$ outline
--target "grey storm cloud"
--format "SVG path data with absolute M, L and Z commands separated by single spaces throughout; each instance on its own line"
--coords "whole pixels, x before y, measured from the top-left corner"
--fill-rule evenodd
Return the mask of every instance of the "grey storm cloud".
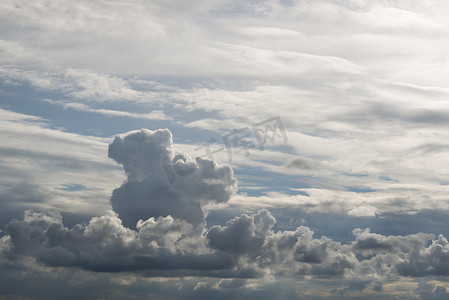
M 102 272 L 138 272 L 146 276 L 205 276 L 225 278 L 248 278 L 263 277 L 267 275 L 288 276 L 341 277 L 354 276 L 371 280 L 397 275 L 411 277 L 443 275 L 449 275 L 449 243 L 445 237 L 421 233 L 402 236 L 389 236 L 373 233 L 368 229 L 353 229 L 355 240 L 344 245 L 325 236 L 317 238 L 309 227 L 301 226 L 293 230 L 275 231 L 276 218 L 267 210 L 263 209 L 251 214 L 242 214 L 233 218 L 223 225 L 206 226 L 204 206 L 211 203 L 224 203 L 230 199 L 237 189 L 237 182 L 230 167 L 218 165 L 207 159 L 192 159 L 186 154 L 174 152 L 171 132 L 166 129 L 154 131 L 144 129 L 117 136 L 109 146 L 109 156 L 122 164 L 128 179 L 112 193 L 111 203 L 114 210 L 102 216 L 92 218 L 87 225 L 78 224 L 70 228 L 65 226 L 61 215 L 56 211 L 35 212 L 28 210 L 20 220 L 14 219 L 5 228 L 4 235 L 0 240 L 0 265 L 6 262 L 10 264 L 31 258 L 46 266 L 73 267 Z
M 192 225 L 182 220 L 176 220 L 169 216 L 149 219 L 138 223 L 137 230 L 132 230 L 123 226 L 116 214 L 112 212 L 106 215 L 93 218 L 87 226 L 77 225 L 70 229 L 66 228 L 62 223 L 62 217 L 56 211 L 48 211 L 41 213 L 26 211 L 23 221 L 12 220 L 5 230 L 8 240 L 3 240 L 8 246 L 3 255 L 12 260 L 18 260 L 26 256 L 30 256 L 49 266 L 75 266 L 94 271 L 107 271 L 111 272 L 147 269 L 183 269 L 202 270 L 225 269 L 232 263 L 225 257 L 221 257 L 209 251 L 203 245 L 198 235 L 192 234 Z
M 252 253 L 262 247 L 266 236 L 269 234 L 272 227 L 275 223 L 274 217 L 266 210 L 262 210 L 255 215 L 250 216 L 244 214 L 227 222 L 226 226 L 222 227 L 217 225 L 210 228 L 206 236 L 210 247 L 216 249 L 234 254 L 245 253 Z
M 211 227 L 206 236 L 209 246 L 220 251 L 244 257 L 248 262 L 269 273 L 288 275 L 343 275 L 345 269 L 350 268 L 357 262 L 354 254 L 346 247 L 325 237 L 318 239 L 313 238 L 313 232 L 308 227 L 302 226 L 293 231 L 272 232 L 272 228 L 276 221 L 274 217 L 266 210 L 262 210 L 251 216 L 244 214 L 229 221 L 224 227 L 218 226 Z

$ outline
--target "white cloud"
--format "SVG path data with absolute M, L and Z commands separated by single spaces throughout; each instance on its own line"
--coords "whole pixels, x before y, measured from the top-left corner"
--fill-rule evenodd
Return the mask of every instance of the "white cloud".
M 166 116 L 164 112 L 159 110 L 155 110 L 149 113 L 139 113 L 124 111 L 112 110 L 110 109 L 92 108 L 87 105 L 82 103 L 72 102 L 57 101 L 45 99 L 43 101 L 51 104 L 58 105 L 66 109 L 72 109 L 72 110 L 99 114 L 114 117 L 122 117 L 139 119 L 154 120 L 171 120 L 171 117 Z
M 187 155 L 175 152 L 173 148 L 172 135 L 168 129 L 153 131 L 143 129 L 123 135 L 116 136 L 114 140 L 109 146 L 108 156 L 123 165 L 128 178 L 121 187 L 115 189 L 111 198 L 112 207 L 119 215 L 127 226 L 133 228 L 140 219 L 145 220 L 150 217 L 165 216 L 170 215 L 178 219 L 182 219 L 196 226 L 204 223 L 203 206 L 212 203 L 225 203 L 235 194 L 237 187 L 237 181 L 230 166 L 218 165 L 211 160 L 198 158 L 194 161 Z

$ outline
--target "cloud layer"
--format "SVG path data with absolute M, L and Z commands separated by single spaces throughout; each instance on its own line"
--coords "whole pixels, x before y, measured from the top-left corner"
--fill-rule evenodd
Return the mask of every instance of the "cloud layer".
M 448 299 L 447 266 L 449 155 L 448 64 L 449 6 L 446 0 L 291 0 L 165 2 L 148 0 L 104 1 L 4 0 L 0 2 L 0 231 L 0 294 L 20 294 L 33 299 L 122 299 L 126 298 L 233 299 L 321 299 L 377 298 Z M 206 154 L 200 145 L 215 136 L 220 148 L 222 136 L 274 117 L 280 115 L 289 142 L 268 144 L 263 152 L 254 147 L 248 153 L 237 147 L 214 153 L 215 162 L 194 157 Z M 176 152 L 168 131 L 136 131 L 113 138 L 113 134 L 141 128 L 170 128 L 176 135 Z M 232 168 L 219 164 L 229 161 L 232 150 Z M 232 169 L 239 180 L 239 192 L 234 196 L 237 185 Z M 104 155 L 110 142 L 109 157 Z
M 236 192 L 237 182 L 230 167 L 217 165 L 212 161 L 204 159 L 191 160 L 186 154 L 176 154 L 173 148 L 171 131 L 164 129 L 153 131 L 144 129 L 117 136 L 109 146 L 109 156 L 122 164 L 128 177 L 121 187 L 115 190 L 111 198 L 114 210 L 103 216 L 92 218 L 87 225 L 78 224 L 69 229 L 63 224 L 61 215 L 55 211 L 36 212 L 26 211 L 22 220 L 12 220 L 6 227 L 0 243 L 2 263 L 22 261 L 29 257 L 44 265 L 54 267 L 76 267 L 93 271 L 112 272 L 129 271 L 140 272 L 148 276 L 171 276 L 188 275 L 233 278 L 261 278 L 269 276 L 311 276 L 319 278 L 363 278 L 370 281 L 397 277 L 448 276 L 449 244 L 446 237 L 420 233 L 404 236 L 387 236 L 373 233 L 368 229 L 353 229 L 353 242 L 342 244 L 324 236 L 317 238 L 309 227 L 301 226 L 291 231 L 273 231 L 276 220 L 267 209 L 234 217 L 224 225 L 206 226 L 205 215 L 207 205 L 225 203 Z

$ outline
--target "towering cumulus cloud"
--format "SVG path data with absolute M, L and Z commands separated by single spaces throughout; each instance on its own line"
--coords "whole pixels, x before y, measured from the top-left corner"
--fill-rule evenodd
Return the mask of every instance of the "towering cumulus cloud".
M 379 289 L 379 279 L 397 277 L 448 276 L 449 244 L 446 237 L 420 233 L 406 236 L 385 236 L 371 232 L 367 229 L 353 229 L 353 242 L 342 244 L 324 236 L 317 238 L 309 227 L 302 226 L 290 231 L 275 231 L 276 218 L 268 211 L 263 209 L 251 214 L 242 214 L 233 218 L 226 223 L 206 228 L 204 206 L 213 203 L 225 203 L 236 192 L 237 182 L 230 167 L 217 165 L 212 161 L 199 158 L 193 160 L 188 155 L 176 153 L 173 148 L 171 131 L 165 129 L 154 131 L 144 129 L 115 137 L 109 148 L 109 156 L 124 166 L 128 178 L 120 187 L 114 190 L 111 200 L 113 210 L 102 216 L 92 218 L 87 226 L 78 224 L 69 229 L 64 225 L 61 215 L 55 211 L 36 212 L 26 211 L 22 220 L 12 220 L 4 230 L 5 235 L 0 239 L 0 267 L 10 267 L 16 263 L 34 261 L 44 266 L 76 267 L 91 271 L 114 272 L 135 272 L 147 276 L 207 276 L 225 278 L 249 278 L 269 276 L 310 276 L 322 278 L 338 277 L 376 282 Z
M 123 166 L 128 177 L 121 187 L 114 190 L 111 200 L 112 206 L 127 227 L 134 228 L 139 220 L 145 220 L 151 217 L 166 216 L 170 215 L 175 218 L 184 220 L 195 226 L 202 224 L 204 220 L 203 205 L 209 203 L 220 203 L 228 201 L 237 190 L 237 181 L 234 177 L 232 169 L 227 166 L 218 166 L 212 161 L 199 158 L 193 160 L 186 154 L 174 154 L 171 132 L 167 128 L 154 131 L 143 129 L 142 130 L 122 135 L 116 136 L 113 142 L 109 147 L 109 157 L 114 159 Z

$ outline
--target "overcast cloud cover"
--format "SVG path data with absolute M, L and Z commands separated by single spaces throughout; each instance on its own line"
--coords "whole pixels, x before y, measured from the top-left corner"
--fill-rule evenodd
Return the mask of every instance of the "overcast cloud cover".
M 449 2 L 441 0 L 229 1 L 43 1 L 3 0 L 0 7 L 0 299 L 424 299 L 449 299 L 449 276 L 449 154 Z

